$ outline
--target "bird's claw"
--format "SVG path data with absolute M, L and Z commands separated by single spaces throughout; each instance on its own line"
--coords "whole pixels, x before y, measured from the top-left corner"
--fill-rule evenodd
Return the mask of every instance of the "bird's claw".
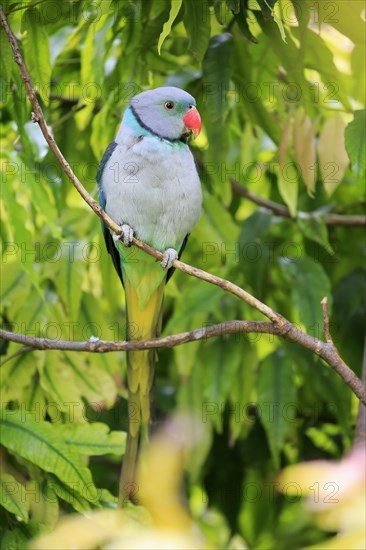
M 163 258 L 161 262 L 161 267 L 164 269 L 169 269 L 171 268 L 174 261 L 178 259 L 178 254 L 176 250 L 172 248 L 168 248 L 164 251 L 163 256 Z
M 134 237 L 134 233 L 132 228 L 127 224 L 123 224 L 119 227 L 121 228 L 121 233 L 119 234 L 113 233 L 113 237 L 114 241 L 118 241 L 121 240 L 123 244 L 127 247 L 131 246 Z

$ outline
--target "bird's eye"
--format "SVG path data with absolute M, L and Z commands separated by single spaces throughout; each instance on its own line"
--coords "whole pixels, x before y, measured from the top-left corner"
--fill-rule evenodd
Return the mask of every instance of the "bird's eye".
M 191 109 L 195 106 L 194 105 L 190 104 L 189 107 L 189 109 Z
M 174 107 L 174 102 L 170 101 L 166 101 L 164 105 L 167 110 L 172 110 Z

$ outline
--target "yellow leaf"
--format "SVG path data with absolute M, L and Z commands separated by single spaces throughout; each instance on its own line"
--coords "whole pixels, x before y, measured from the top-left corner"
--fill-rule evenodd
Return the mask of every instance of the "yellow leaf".
M 292 217 L 296 217 L 298 190 L 298 171 L 294 162 L 291 161 L 289 156 L 288 151 L 291 134 L 292 122 L 291 115 L 289 114 L 286 119 L 283 128 L 278 152 L 279 158 L 278 183 L 278 187 L 280 194 L 290 211 Z
M 315 166 L 316 158 L 316 149 L 315 142 L 316 124 L 312 122 L 309 116 L 306 115 L 302 107 L 297 112 L 294 118 L 293 131 L 293 139 L 294 157 L 299 166 L 303 180 L 307 188 L 309 195 L 312 196 L 315 190 L 316 172 Z
M 320 165 L 320 169 L 326 192 L 330 196 L 339 185 L 350 162 L 345 147 L 345 143 L 344 132 L 346 124 L 341 115 L 337 112 L 327 120 L 322 130 L 318 143 L 318 153 Z

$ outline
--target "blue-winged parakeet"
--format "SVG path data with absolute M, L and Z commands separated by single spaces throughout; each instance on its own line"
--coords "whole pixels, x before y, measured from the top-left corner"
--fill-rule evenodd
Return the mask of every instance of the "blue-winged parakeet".
M 190 134 L 198 135 L 201 128 L 201 121 L 194 98 L 183 90 L 173 87 L 162 87 L 136 94 L 125 112 L 116 138 L 107 148 L 100 164 L 97 177 L 100 203 L 111 218 L 121 226 L 122 233 L 119 238 L 104 226 L 105 241 L 115 267 L 124 287 L 127 319 L 127 340 L 141 340 L 156 337 L 160 332 L 164 287 L 172 272 L 172 263 L 180 254 L 185 245 L 188 235 L 200 217 L 202 197 L 200 182 L 194 159 L 187 143 Z M 151 414 L 151 394 L 153 388 L 156 354 L 154 350 L 127 352 L 127 371 L 129 399 L 129 422 L 126 451 L 122 468 L 120 484 L 120 500 L 126 500 L 134 490 L 136 461 L 140 438 L 146 438 Z M 162 264 L 134 246 L 133 255 L 129 247 L 134 236 L 164 253 Z

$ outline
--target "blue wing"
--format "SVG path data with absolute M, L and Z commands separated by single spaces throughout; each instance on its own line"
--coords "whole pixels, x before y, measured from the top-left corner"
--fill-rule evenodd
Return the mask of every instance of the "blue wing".
M 108 161 L 112 155 L 117 145 L 118 144 L 114 141 L 109 144 L 103 156 L 98 168 L 96 179 L 98 185 L 98 189 L 99 203 L 103 209 L 105 209 L 106 201 L 102 185 L 102 177 L 105 166 Z M 120 279 L 123 285 L 122 273 L 120 261 L 120 257 L 117 249 L 115 245 L 111 234 L 109 230 L 102 221 L 102 227 L 105 241 L 107 249 L 112 258 L 114 266 Z

